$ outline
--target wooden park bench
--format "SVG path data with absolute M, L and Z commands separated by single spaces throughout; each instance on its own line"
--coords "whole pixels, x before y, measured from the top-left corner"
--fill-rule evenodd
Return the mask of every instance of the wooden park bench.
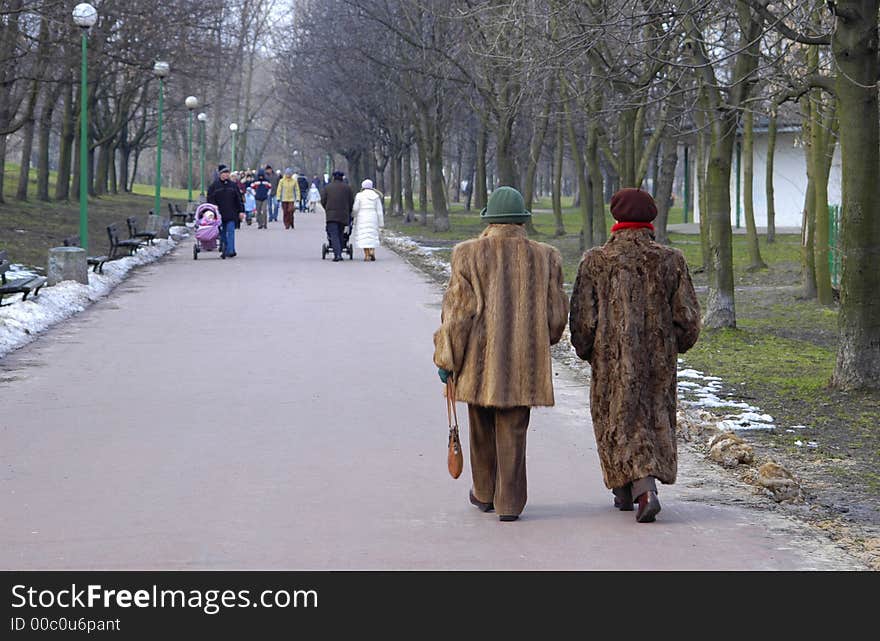
M 109 257 L 110 261 L 132 255 L 144 244 L 142 241 L 134 239 L 120 239 L 118 234 L 117 225 L 114 223 L 107 226 L 107 231 L 110 244 Z M 129 253 L 124 255 L 121 253 L 123 249 L 127 249 Z
M 7 257 L 7 251 L 0 251 L 0 306 L 2 306 L 2 297 L 9 294 L 23 293 L 22 302 L 33 291 L 34 297 L 36 297 L 40 289 L 47 281 L 46 277 L 28 275 L 14 280 L 8 280 L 6 274 L 12 264 Z
M 170 203 L 167 203 L 171 220 L 173 221 L 173 224 L 184 227 L 189 217 L 189 213 L 180 211 L 179 207 Z
M 139 240 L 144 245 L 148 244 L 152 245 L 157 233 L 152 232 L 139 231 L 136 217 L 133 216 L 126 219 L 129 232 L 129 239 Z
M 98 256 L 87 256 L 87 264 L 92 267 L 94 273 L 103 273 L 103 267 L 104 263 L 111 259 L 106 255 L 100 255 Z M 66 247 L 80 247 L 80 238 L 77 234 L 63 239 L 63 245 Z

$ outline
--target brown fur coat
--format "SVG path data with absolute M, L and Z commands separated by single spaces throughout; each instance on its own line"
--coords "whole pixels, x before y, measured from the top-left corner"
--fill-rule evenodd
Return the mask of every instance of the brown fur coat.
M 434 361 L 437 366 L 455 373 L 458 400 L 482 406 L 504 408 L 520 406 L 550 406 L 554 405 L 550 345 L 560 340 L 568 315 L 568 301 L 564 292 L 561 254 L 554 247 L 528 239 L 524 227 L 513 224 L 490 224 L 478 238 L 460 243 L 452 250 L 451 275 L 443 301 L 441 326 L 434 336 Z
M 580 265 L 572 296 L 570 326 L 572 343 L 579 357 L 590 362 L 592 367 L 591 412 L 605 483 L 608 488 L 621 487 L 640 478 L 652 476 L 667 484 L 675 483 L 677 468 L 676 423 L 677 354 L 685 352 L 696 342 L 700 329 L 700 311 L 685 259 L 680 251 L 657 244 L 650 229 L 625 229 L 614 233 L 604 246 L 587 251 Z

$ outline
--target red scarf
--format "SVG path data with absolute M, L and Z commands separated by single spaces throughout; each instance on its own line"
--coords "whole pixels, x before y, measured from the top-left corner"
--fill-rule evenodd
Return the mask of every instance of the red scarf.
M 611 231 L 613 233 L 620 230 L 625 229 L 632 229 L 645 228 L 654 231 L 654 227 L 651 223 L 645 222 L 618 222 L 612 226 Z

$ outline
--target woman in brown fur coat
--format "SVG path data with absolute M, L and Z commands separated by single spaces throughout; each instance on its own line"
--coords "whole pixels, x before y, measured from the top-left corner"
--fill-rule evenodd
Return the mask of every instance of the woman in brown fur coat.
M 591 363 L 591 412 L 605 484 L 615 494 L 615 508 L 632 511 L 634 500 L 639 506 L 636 517 L 639 522 L 651 522 L 660 510 L 655 480 L 668 484 L 675 483 L 677 468 L 676 425 L 676 400 L 677 354 L 685 352 L 696 342 L 700 329 L 700 310 L 683 253 L 654 242 L 652 221 L 658 212 L 649 193 L 636 189 L 622 189 L 611 199 L 611 212 L 617 222 L 607 243 L 584 254 L 571 297 L 570 338 L 579 357 Z
M 434 359 L 444 383 L 450 374 L 456 379 L 457 400 L 469 403 L 470 456 L 473 484 L 470 495 L 471 503 L 486 513 L 494 508 L 502 521 L 516 521 L 527 499 L 525 459 L 526 435 L 531 407 L 554 405 L 550 346 L 560 340 L 568 315 L 568 302 L 564 292 L 561 254 L 554 247 L 528 239 L 523 223 L 530 218 L 520 193 L 511 187 L 499 187 L 492 194 L 480 217 L 489 225 L 478 238 L 457 244 L 452 255 L 450 280 L 443 300 L 441 326 L 434 336 Z

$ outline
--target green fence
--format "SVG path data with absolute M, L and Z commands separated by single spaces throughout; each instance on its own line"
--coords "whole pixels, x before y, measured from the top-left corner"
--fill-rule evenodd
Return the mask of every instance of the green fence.
M 841 262 L 841 252 L 839 235 L 840 221 L 840 205 L 829 205 L 829 264 L 832 286 L 839 289 L 839 282 Z

